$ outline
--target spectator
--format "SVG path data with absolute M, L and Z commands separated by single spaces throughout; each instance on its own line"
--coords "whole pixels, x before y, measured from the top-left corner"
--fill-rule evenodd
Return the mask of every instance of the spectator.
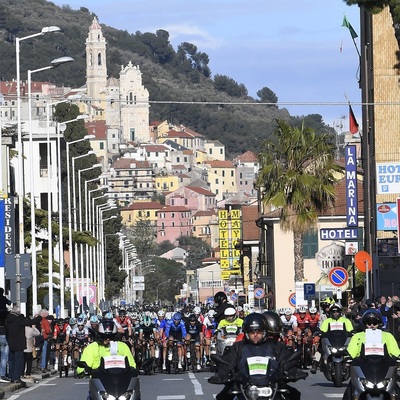
M 9 348 L 6 336 L 6 329 L 4 325 L 4 320 L 0 319 L 0 382 L 9 382 L 10 380 L 8 376 L 7 375 L 7 365 L 9 353 Z
M 8 312 L 7 306 L 11 305 L 11 301 L 6 297 L 4 295 L 4 289 L 2 288 L 0 288 L 0 321 L 4 322 L 7 316 Z
M 48 354 L 48 341 L 51 337 L 52 329 L 48 318 L 49 314 L 48 310 L 42 309 L 39 314 L 42 317 L 40 322 L 41 338 L 40 337 L 42 344 L 41 351 L 40 368 L 43 372 L 47 372 L 47 365 L 49 357 Z
M 24 349 L 24 353 L 25 369 L 24 378 L 30 379 L 31 377 L 32 370 L 33 354 L 33 350 L 35 337 L 39 336 L 40 335 L 40 331 L 33 325 L 34 326 L 25 326 L 26 345 L 26 349 Z
M 25 326 L 30 326 L 40 322 L 42 317 L 38 315 L 36 318 L 30 319 L 21 314 L 19 306 L 14 306 L 6 318 L 5 323 L 6 335 L 9 346 L 9 376 L 12 383 L 21 383 L 21 375 L 23 374 L 24 364 L 24 350 L 26 346 Z
M 400 342 L 400 300 L 398 296 L 392 296 L 390 303 L 383 295 L 381 298 L 381 306 L 379 310 L 382 315 L 387 317 L 387 328 L 389 332 L 393 334 L 399 344 Z M 389 308 L 389 303 L 391 305 Z
M 360 321 L 361 321 L 361 317 L 359 313 L 360 311 L 360 305 L 354 298 L 350 298 L 348 304 L 348 306 L 347 311 L 345 316 L 351 320 L 354 328 L 357 329 L 358 326 Z

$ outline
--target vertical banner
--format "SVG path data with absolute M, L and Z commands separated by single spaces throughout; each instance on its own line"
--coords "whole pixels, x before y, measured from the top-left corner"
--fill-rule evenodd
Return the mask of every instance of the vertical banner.
M 4 198 L 0 198 L 0 268 L 4 268 L 5 266 L 5 200 Z
M 400 234 L 399 236 L 400 230 L 400 222 L 399 224 L 400 218 L 400 214 L 399 210 L 400 204 L 400 198 L 398 198 L 396 199 L 397 209 L 397 230 L 398 248 L 398 253 L 400 250 Z
M 346 183 L 346 213 L 347 227 L 358 227 L 358 204 L 357 181 L 357 170 L 356 145 L 347 145 L 345 149 L 345 161 Z

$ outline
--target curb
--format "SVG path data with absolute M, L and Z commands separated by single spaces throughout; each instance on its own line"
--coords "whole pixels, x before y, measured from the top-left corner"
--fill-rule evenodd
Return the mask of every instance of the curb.
M 56 370 L 52 369 L 53 370 L 40 374 L 32 374 L 33 380 L 32 382 L 27 382 L 23 381 L 22 383 L 10 383 L 6 385 L 0 389 L 0 399 L 4 399 L 6 392 L 13 392 L 22 388 L 23 388 L 27 387 L 27 383 L 33 384 L 35 381 L 39 381 L 49 377 L 56 374 L 57 372 Z

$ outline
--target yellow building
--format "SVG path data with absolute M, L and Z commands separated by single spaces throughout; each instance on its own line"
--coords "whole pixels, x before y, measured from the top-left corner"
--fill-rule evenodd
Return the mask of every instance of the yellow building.
M 236 178 L 236 169 L 233 163 L 230 161 L 213 160 L 215 161 L 206 161 L 203 165 L 207 167 L 208 177 L 208 182 L 210 186 L 210 191 L 216 194 L 216 201 L 223 200 L 225 193 L 237 193 Z
M 136 202 L 120 210 L 122 219 L 122 224 L 126 226 L 132 226 L 140 219 L 144 218 L 152 222 L 156 227 L 157 217 L 157 213 L 162 207 L 161 203 L 155 202 Z
M 179 182 L 180 180 L 178 175 L 172 175 L 160 174 L 155 176 L 155 187 L 157 192 L 170 192 L 175 190 L 179 188 Z

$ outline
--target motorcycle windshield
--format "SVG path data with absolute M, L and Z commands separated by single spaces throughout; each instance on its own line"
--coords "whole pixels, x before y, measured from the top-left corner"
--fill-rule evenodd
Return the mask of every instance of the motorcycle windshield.
M 338 330 L 340 331 L 330 331 L 323 335 L 325 336 L 329 341 L 332 347 L 339 349 L 345 345 L 347 338 L 347 333 L 346 331 L 342 331 Z
M 354 361 L 354 366 L 359 366 L 362 370 L 365 377 L 368 381 L 375 383 L 381 382 L 385 378 L 387 373 L 390 366 L 395 366 L 396 362 L 389 357 L 375 356 L 371 356 L 361 357 Z
M 129 368 L 121 370 L 120 368 L 112 368 L 105 370 L 99 369 L 93 372 L 92 377 L 100 380 L 106 391 L 108 393 L 112 395 L 117 398 L 123 394 L 126 393 L 130 384 L 131 378 L 135 377 L 136 375 L 133 369 Z

